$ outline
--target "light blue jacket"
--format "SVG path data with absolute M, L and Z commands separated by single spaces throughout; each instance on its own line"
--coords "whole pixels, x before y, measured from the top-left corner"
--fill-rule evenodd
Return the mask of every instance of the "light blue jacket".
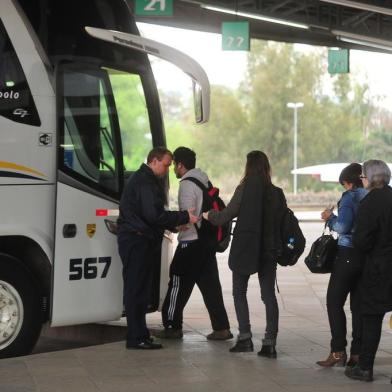
M 354 188 L 356 189 L 345 191 L 338 203 L 338 216 L 332 214 L 326 223 L 328 227 L 339 234 L 338 241 L 338 246 L 353 247 L 352 241 L 352 237 L 356 215 L 360 202 L 367 193 L 367 191 L 363 188 Z

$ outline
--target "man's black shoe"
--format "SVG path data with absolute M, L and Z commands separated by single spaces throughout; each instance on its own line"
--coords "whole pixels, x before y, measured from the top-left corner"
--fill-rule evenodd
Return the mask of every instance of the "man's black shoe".
M 357 365 L 351 368 L 347 367 L 346 366 L 345 375 L 348 377 L 352 379 L 369 382 L 374 380 L 373 379 L 373 370 L 364 370 L 362 369 Z
M 162 345 L 158 343 L 154 343 L 154 342 L 150 340 L 146 340 L 134 345 L 127 344 L 126 348 L 128 349 L 141 350 L 146 350 L 161 349 L 162 347 Z
M 269 358 L 277 358 L 277 353 L 275 349 L 275 346 L 271 345 L 262 345 L 261 350 L 256 354 L 259 356 L 261 356 Z
M 229 349 L 230 352 L 253 352 L 253 343 L 251 338 L 246 338 L 248 339 L 238 340 L 237 341 L 234 346 Z

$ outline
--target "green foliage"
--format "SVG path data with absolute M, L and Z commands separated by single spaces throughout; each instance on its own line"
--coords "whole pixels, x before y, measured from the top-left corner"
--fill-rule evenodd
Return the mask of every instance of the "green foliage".
M 238 177 L 243 170 L 244 162 L 244 156 L 250 147 L 247 143 L 244 133 L 248 128 L 247 119 L 244 109 L 235 93 L 231 90 L 227 88 L 219 86 L 213 86 L 211 96 L 211 120 L 206 124 L 195 128 L 196 143 L 195 147 L 198 154 L 199 165 L 207 171 L 212 178 L 221 180 L 223 177 L 227 178 L 231 176 Z
M 298 110 L 298 167 L 325 163 L 362 161 L 375 156 L 390 161 L 392 157 L 392 116 L 376 109 L 376 102 L 367 83 L 359 83 L 353 74 L 327 75 L 327 50 L 319 50 L 309 53 L 296 51 L 294 45 L 260 41 L 254 41 L 248 57 L 248 68 L 243 82 L 237 92 L 221 86 L 211 86 L 211 118 L 208 124 L 190 127 L 190 118 L 177 112 L 167 116 L 168 146 L 173 149 L 182 144 L 194 148 L 198 155 L 198 166 L 205 170 L 216 184 L 232 193 L 244 170 L 246 153 L 256 149 L 264 150 L 270 158 L 274 180 L 288 191 L 292 190 L 293 144 L 293 110 L 287 107 L 287 102 L 304 102 L 304 107 Z M 299 187 L 303 190 L 336 190 L 336 184 L 325 184 L 309 177 L 299 176 Z M 191 103 L 181 105 L 184 112 L 191 113 Z M 327 94 L 325 87 L 331 85 Z
M 152 147 L 152 142 L 150 137 L 150 127 L 147 109 L 143 90 L 139 76 L 126 73 L 116 72 L 111 72 L 110 78 L 117 108 L 122 136 L 123 151 L 124 163 L 126 170 L 135 171 L 146 158 L 149 151 Z
M 365 135 L 365 142 L 364 149 L 366 150 L 366 154 L 365 159 L 381 159 L 387 162 L 392 162 L 392 114 L 384 110 L 378 110 L 377 122 L 372 126 L 373 130 L 369 135 Z

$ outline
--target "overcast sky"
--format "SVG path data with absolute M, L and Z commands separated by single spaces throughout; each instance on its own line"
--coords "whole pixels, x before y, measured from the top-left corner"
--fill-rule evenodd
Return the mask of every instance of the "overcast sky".
M 221 51 L 221 34 L 205 33 L 147 24 L 137 23 L 142 35 L 146 37 L 174 47 L 188 54 L 200 63 L 207 73 L 211 84 L 219 84 L 234 88 L 238 86 L 244 75 L 246 64 L 246 52 L 232 51 Z M 392 54 L 385 54 L 351 50 L 350 55 L 350 65 L 353 72 L 360 74 L 362 80 L 368 79 L 373 94 L 385 96 L 383 106 L 392 109 L 392 85 L 390 76 L 392 67 Z M 190 91 L 191 85 L 189 78 L 176 68 L 164 61 L 154 61 L 153 70 L 160 89 L 184 92 Z M 305 51 L 314 50 L 312 46 L 302 45 L 297 45 L 299 50 Z M 325 54 L 327 59 L 327 48 Z

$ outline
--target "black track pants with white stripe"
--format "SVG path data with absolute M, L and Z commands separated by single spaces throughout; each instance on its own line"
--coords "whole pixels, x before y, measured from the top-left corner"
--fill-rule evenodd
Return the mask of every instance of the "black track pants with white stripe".
M 187 243 L 180 243 L 177 248 L 170 269 L 170 278 L 168 290 L 162 309 L 162 318 L 163 324 L 166 328 L 170 327 L 181 330 L 183 321 L 183 311 L 189 299 L 195 284 L 198 286 L 201 292 L 210 317 L 213 330 L 229 329 L 229 323 L 223 300 L 222 290 L 220 282 L 215 253 L 205 249 L 199 241 Z

